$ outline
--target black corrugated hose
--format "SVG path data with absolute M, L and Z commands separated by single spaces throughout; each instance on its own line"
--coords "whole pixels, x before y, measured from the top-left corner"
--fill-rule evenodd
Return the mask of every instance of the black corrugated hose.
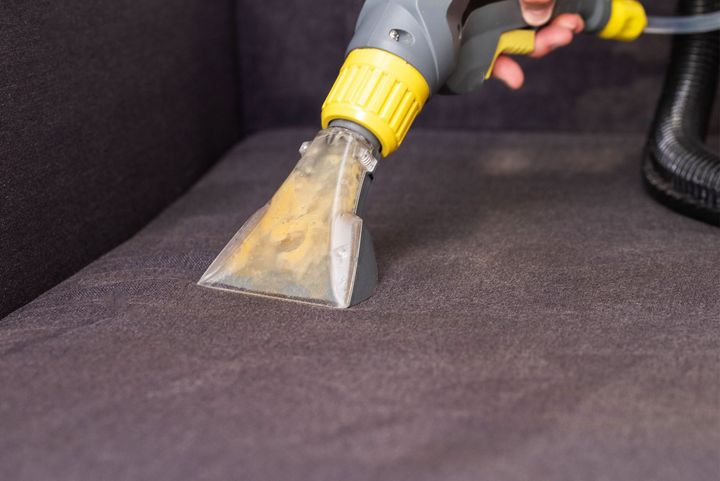
M 643 168 L 645 183 L 651 194 L 662 203 L 688 216 L 720 226 L 720 158 L 705 146 L 715 96 L 718 86 L 718 76 L 720 69 L 720 31 L 711 33 L 676 36 L 673 41 L 672 55 L 664 86 L 647 145 Z M 678 9 L 680 15 L 693 15 L 720 10 L 720 0 L 680 0 Z

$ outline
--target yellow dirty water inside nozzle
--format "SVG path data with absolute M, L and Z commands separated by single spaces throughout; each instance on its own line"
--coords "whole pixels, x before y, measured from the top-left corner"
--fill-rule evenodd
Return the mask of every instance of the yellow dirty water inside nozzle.
M 356 214 L 364 179 L 375 163 L 371 145 L 357 134 L 343 128 L 330 128 L 320 132 L 308 147 L 298 164 L 267 205 L 251 217 L 214 261 L 200 280 L 200 284 L 205 286 L 339 307 L 347 307 L 350 303 L 362 229 L 362 220 Z

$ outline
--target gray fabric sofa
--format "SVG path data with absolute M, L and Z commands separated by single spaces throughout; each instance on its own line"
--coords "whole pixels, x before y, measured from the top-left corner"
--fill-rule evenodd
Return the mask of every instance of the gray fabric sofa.
M 0 4 L 0 259 L 0 479 L 25 480 L 525 480 L 709 480 L 717 476 L 720 440 L 720 230 L 668 211 L 643 192 L 639 171 L 644 139 L 664 76 L 668 39 L 645 38 L 634 44 L 610 44 L 588 37 L 542 61 L 525 61 L 529 85 L 519 93 L 494 84 L 472 97 L 433 99 L 400 151 L 379 166 L 366 218 L 375 241 L 381 280 L 373 298 L 345 312 L 207 290 L 194 283 L 247 217 L 268 199 L 296 162 L 298 145 L 316 132 L 320 104 L 337 71 L 359 7 L 359 1 L 230 1 L 64 2 L 63 6 L 12 1 Z M 652 5 L 654 13 L 672 11 L 671 1 Z

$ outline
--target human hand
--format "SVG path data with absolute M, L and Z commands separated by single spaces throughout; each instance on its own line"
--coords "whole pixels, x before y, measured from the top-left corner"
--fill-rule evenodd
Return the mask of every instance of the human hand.
M 550 24 L 537 31 L 535 42 L 535 50 L 531 57 L 536 58 L 543 57 L 556 49 L 567 45 L 571 43 L 575 34 L 582 32 L 585 26 L 581 16 L 574 14 L 561 14 L 552 20 Z M 524 83 L 524 72 L 518 63 L 507 55 L 500 55 L 496 61 L 493 71 L 493 76 L 503 82 L 512 89 L 520 89 Z M 519 0 L 525 21 L 530 25 L 537 26 L 545 24 L 551 17 L 554 7 L 555 0 Z

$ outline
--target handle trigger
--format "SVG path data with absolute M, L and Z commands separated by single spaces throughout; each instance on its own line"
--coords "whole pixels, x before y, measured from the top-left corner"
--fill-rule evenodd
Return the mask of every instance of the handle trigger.
M 499 55 L 504 52 L 526 54 L 534 51 L 535 37 L 534 31 L 527 29 L 528 25 L 523 18 L 518 0 L 502 0 L 476 9 L 468 17 L 464 25 L 462 36 L 462 41 L 457 60 L 455 69 L 446 82 L 449 91 L 457 94 L 469 92 L 478 89 L 490 76 L 495 63 Z
M 497 58 L 502 54 L 521 55 L 528 55 L 534 52 L 535 48 L 535 31 L 527 29 L 519 29 L 505 32 L 500 36 L 494 56 L 484 78 L 487 80 L 491 77 Z

